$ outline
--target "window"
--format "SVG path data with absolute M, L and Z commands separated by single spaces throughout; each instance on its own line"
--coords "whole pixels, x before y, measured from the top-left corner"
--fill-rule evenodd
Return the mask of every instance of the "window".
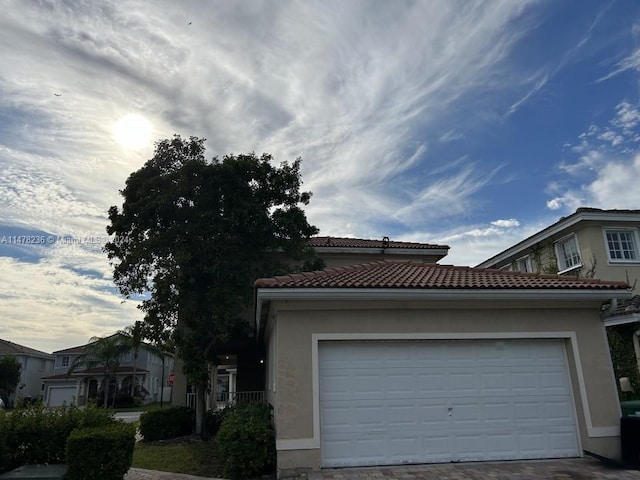
M 609 259 L 613 262 L 620 261 L 637 261 L 638 257 L 635 234 L 633 230 L 605 230 L 606 241 L 609 255 Z
M 515 263 L 515 269 L 520 272 L 523 272 L 528 273 L 532 272 L 531 260 L 529 256 L 528 256 L 518 259 Z
M 63 356 L 61 359 L 61 366 L 64 367 L 68 367 L 69 365 L 69 356 Z
M 46 367 L 46 360 L 44 359 L 40 359 L 39 371 L 45 371 Z
M 558 261 L 558 267 L 561 272 L 582 266 L 577 240 L 575 234 L 560 240 L 556 244 L 556 254 Z

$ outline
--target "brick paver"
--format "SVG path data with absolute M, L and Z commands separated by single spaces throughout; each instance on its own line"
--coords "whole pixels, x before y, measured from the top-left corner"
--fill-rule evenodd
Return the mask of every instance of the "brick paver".
M 505 462 L 489 462 L 423 465 L 413 466 L 365 468 L 325 469 L 319 474 L 315 475 L 309 475 L 309 480 L 466 480 L 621 480 L 640 480 L 640 471 L 615 468 L 591 458 L 576 459 Z
M 612 467 L 591 458 L 579 459 L 523 461 L 505 462 L 489 462 L 383 467 L 324 469 L 320 472 L 313 472 L 308 475 L 308 480 L 640 480 L 640 471 Z M 123 480 L 201 480 L 208 478 L 189 475 L 131 468 Z
M 190 475 L 142 469 L 138 468 L 130 468 L 123 480 L 201 480 L 210 479 L 214 477 L 203 477 Z

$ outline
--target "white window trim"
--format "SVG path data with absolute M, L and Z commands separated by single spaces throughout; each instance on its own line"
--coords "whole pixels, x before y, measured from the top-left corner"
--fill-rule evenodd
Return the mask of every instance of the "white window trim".
M 604 247 L 607 253 L 608 261 L 611 264 L 636 264 L 640 263 L 640 238 L 638 234 L 638 229 L 634 227 L 624 227 L 606 226 L 601 230 L 603 231 Z M 632 234 L 637 257 L 639 257 L 634 260 L 620 259 L 615 259 L 611 258 L 611 254 L 608 243 L 607 235 L 607 231 L 624 232 L 631 232 Z
M 582 256 L 577 236 L 574 232 L 559 239 L 554 242 L 554 248 L 557 261 L 557 265 L 559 270 L 558 275 L 566 273 L 583 267 Z M 564 242 L 568 241 L 570 238 L 574 238 L 577 252 L 580 259 L 580 262 L 577 264 L 567 268 L 562 268 L 561 259 L 563 256 L 559 249 L 559 245 Z
M 516 271 L 518 271 L 524 273 L 533 273 L 533 266 L 532 262 L 531 257 L 528 253 L 527 255 L 523 256 L 515 260 Z M 527 271 L 523 272 L 523 271 L 519 269 L 519 263 L 522 261 L 526 261 L 527 267 Z

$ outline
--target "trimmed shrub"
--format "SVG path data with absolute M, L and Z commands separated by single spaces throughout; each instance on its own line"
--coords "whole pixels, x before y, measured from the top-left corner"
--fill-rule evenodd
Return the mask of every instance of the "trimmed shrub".
M 135 433 L 136 429 L 134 425 L 119 422 L 111 425 L 98 427 L 76 429 L 71 433 L 66 443 L 67 473 L 65 479 L 70 480 L 121 480 L 130 468 L 135 444 Z
M 0 415 L 0 436 L 3 440 L 0 444 L 0 473 L 16 468 L 24 464 L 42 464 L 65 463 L 65 447 L 67 439 L 73 430 L 77 428 L 99 426 L 115 423 L 110 413 L 96 408 L 89 407 L 83 410 L 73 407 L 63 407 L 56 409 L 48 409 L 39 404 L 28 408 L 11 410 Z
M 275 467 L 276 454 L 275 445 L 275 436 L 272 424 L 272 413 L 271 406 L 266 404 L 239 404 L 226 414 L 216 437 L 215 446 L 216 452 L 222 463 L 223 469 L 223 475 L 234 480 L 250 478 L 263 474 L 272 473 Z
M 140 431 L 145 441 L 154 441 L 168 439 L 192 434 L 195 426 L 195 414 L 194 410 L 188 407 L 175 406 L 167 408 L 152 410 L 143 413 L 140 417 Z

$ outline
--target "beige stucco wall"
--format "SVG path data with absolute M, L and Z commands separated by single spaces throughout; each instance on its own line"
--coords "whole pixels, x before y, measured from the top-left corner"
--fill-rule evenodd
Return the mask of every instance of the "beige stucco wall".
M 274 364 L 269 373 L 268 397 L 274 407 L 276 434 L 279 446 L 278 467 L 283 471 L 295 471 L 301 468 L 319 469 L 320 465 L 320 450 L 309 440 L 314 438 L 313 381 L 312 334 L 415 334 L 416 338 L 428 338 L 429 334 L 450 334 L 448 338 L 467 337 L 473 333 L 495 333 L 497 338 L 504 334 L 530 332 L 532 337 L 557 333 L 565 341 L 582 448 L 608 457 L 619 458 L 619 439 L 617 431 L 620 413 L 608 348 L 599 314 L 599 303 L 581 304 L 529 302 L 450 302 L 446 303 L 406 302 L 290 302 L 274 302 L 271 306 L 269 332 L 267 340 Z M 295 449 L 296 441 L 306 448 Z
M 587 269 L 591 268 L 595 258 L 595 278 L 616 281 L 628 281 L 631 286 L 635 285 L 634 294 L 640 293 L 640 262 L 613 262 L 609 261 L 605 236 L 604 231 L 606 227 L 621 228 L 637 227 L 637 225 L 629 222 L 617 222 L 614 224 L 591 224 L 581 229 L 577 233 L 579 246 L 584 264 Z

